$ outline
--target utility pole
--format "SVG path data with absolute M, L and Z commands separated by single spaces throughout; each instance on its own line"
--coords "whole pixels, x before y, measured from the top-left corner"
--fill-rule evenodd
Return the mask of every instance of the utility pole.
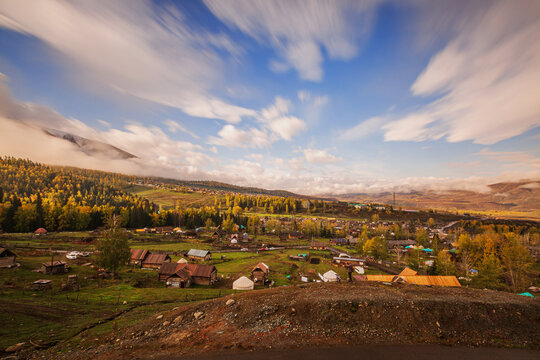
M 395 207 L 396 203 L 396 199 L 395 192 L 393 192 L 393 204 Z

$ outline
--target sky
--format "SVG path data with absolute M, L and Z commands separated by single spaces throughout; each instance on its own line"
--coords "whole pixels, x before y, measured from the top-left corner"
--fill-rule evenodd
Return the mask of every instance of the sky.
M 28 158 L 43 163 L 190 180 L 210 180 L 317 195 L 390 191 L 466 189 L 484 191 L 489 183 L 540 178 L 540 0 L 495 1 L 369 0 L 303 1 L 215 0 L 193 1 L 62 1 L 0 0 L 0 154 Z M 55 129 L 112 145 L 136 156 L 125 160 L 83 153 L 71 143 L 48 135 L 41 129 Z

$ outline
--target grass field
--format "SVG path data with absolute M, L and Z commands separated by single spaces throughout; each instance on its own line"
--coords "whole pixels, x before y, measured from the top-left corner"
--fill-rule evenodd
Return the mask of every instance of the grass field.
M 331 269 L 337 272 L 345 280 L 347 276 L 345 269 L 332 265 L 330 252 L 304 249 L 291 249 L 270 251 L 213 253 L 213 259 L 206 263 L 216 266 L 220 281 L 212 287 L 194 286 L 187 289 L 166 288 L 157 278 L 157 271 L 124 266 L 117 279 L 101 280 L 95 279 L 96 268 L 82 264 L 95 262 L 93 256 L 68 261 L 62 253 L 54 253 L 54 259 L 66 261 L 71 269 L 70 274 L 77 274 L 82 288 L 78 291 L 60 291 L 61 285 L 67 281 L 67 274 L 45 275 L 33 271 L 52 259 L 49 250 L 92 250 L 94 245 L 72 244 L 78 239 L 88 237 L 90 233 L 59 233 L 36 238 L 30 234 L 12 234 L 0 236 L 0 242 L 14 248 L 20 267 L 12 269 L 0 269 L 0 306 L 11 311 L 0 311 L 0 349 L 19 342 L 31 340 L 35 343 L 49 344 L 70 339 L 75 342 L 82 341 L 81 337 L 110 331 L 113 327 L 118 328 L 143 319 L 156 312 L 184 303 L 212 298 L 231 293 L 232 282 L 242 275 L 249 276 L 253 267 L 260 262 L 266 263 L 270 268 L 269 280 L 274 281 L 276 286 L 301 283 L 300 276 L 322 274 Z M 204 239 L 179 239 L 175 237 L 153 234 L 133 235 L 130 240 L 130 247 L 157 251 L 182 252 L 191 248 L 217 250 L 213 243 Z M 53 284 L 53 290 L 39 291 L 30 290 L 31 284 L 37 279 L 51 279 Z M 260 235 L 250 242 L 251 246 L 279 242 L 278 237 L 269 235 Z M 320 264 L 311 264 L 306 261 L 294 261 L 288 256 L 306 253 L 321 259 Z M 308 245 L 309 239 L 288 241 L 287 244 Z M 172 261 L 176 262 L 181 256 L 172 254 Z M 81 333 L 87 326 L 92 329 Z M 101 320 L 105 323 L 95 325 Z
M 191 207 L 214 206 L 214 195 L 207 195 L 197 192 L 184 192 L 155 188 L 149 188 L 149 187 L 133 185 L 125 189 L 125 190 L 147 199 L 161 206 L 165 209 L 171 209 L 174 205 L 176 201 L 176 206 Z M 218 196 L 218 202 L 220 199 Z

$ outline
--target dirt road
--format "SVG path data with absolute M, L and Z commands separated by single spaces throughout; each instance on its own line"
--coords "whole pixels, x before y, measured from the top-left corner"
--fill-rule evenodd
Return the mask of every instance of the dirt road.
M 358 359 L 382 360 L 387 359 L 412 360 L 453 360 L 460 359 L 493 360 L 540 359 L 540 351 L 515 349 L 453 347 L 437 345 L 366 345 L 358 347 L 324 348 L 314 348 L 260 352 L 239 352 L 189 357 L 174 357 L 152 358 L 159 360 L 241 360 L 294 360 L 303 358 L 313 360 Z

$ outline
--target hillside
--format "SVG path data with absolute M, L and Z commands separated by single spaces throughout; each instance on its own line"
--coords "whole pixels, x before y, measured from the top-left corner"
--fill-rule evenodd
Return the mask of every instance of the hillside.
M 164 313 L 158 313 L 144 321 L 115 332 L 109 332 L 96 339 L 88 338 L 83 334 L 71 342 L 35 355 L 67 359 L 166 358 L 232 350 L 251 350 L 304 348 L 367 344 L 432 344 L 540 348 L 540 304 L 538 300 L 501 292 L 460 288 L 433 288 L 394 284 L 390 286 L 368 283 L 345 284 L 315 284 L 292 287 L 283 287 L 234 295 L 180 307 Z M 60 358 L 59 351 L 72 350 Z
M 442 209 L 449 210 L 486 212 L 486 214 L 501 217 L 508 217 L 536 219 L 540 219 L 540 181 L 536 180 L 532 181 L 509 182 L 499 183 L 489 185 L 489 192 L 483 193 L 463 190 L 435 191 L 416 191 L 405 193 L 396 193 L 396 206 L 402 207 Z M 336 196 L 339 200 L 351 202 L 360 202 L 393 203 L 393 193 L 387 192 L 385 193 L 369 194 L 361 193 Z

